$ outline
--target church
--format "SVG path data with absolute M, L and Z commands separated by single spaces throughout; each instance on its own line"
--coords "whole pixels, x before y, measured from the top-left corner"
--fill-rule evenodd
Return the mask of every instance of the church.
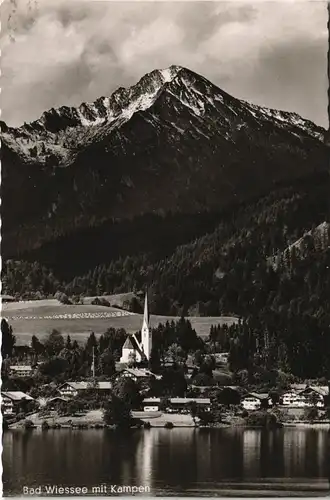
M 138 340 L 134 334 L 128 336 L 123 346 L 122 351 L 122 355 L 120 359 L 120 363 L 141 363 L 144 359 L 149 360 L 152 348 L 152 334 L 149 325 L 148 302 L 147 295 L 146 293 L 145 299 L 143 319 L 142 327 L 141 332 L 141 344 Z

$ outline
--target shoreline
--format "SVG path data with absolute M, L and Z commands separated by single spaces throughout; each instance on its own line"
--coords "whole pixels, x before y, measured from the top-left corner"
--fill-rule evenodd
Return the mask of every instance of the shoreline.
M 147 421 L 142 424 L 134 425 L 128 429 L 137 430 L 147 430 L 164 428 L 170 430 L 178 428 L 207 430 L 214 429 L 224 429 L 237 428 L 251 430 L 265 430 L 292 429 L 300 429 L 304 428 L 309 429 L 315 429 L 330 430 L 330 422 L 289 422 L 281 423 L 277 426 L 273 426 L 269 427 L 245 424 L 229 423 L 218 423 L 214 425 L 194 425 L 182 423 L 174 423 L 168 419 L 165 423 L 161 422 L 157 423 L 156 425 Z M 77 422 L 72 424 L 60 422 L 49 422 L 45 419 L 50 427 L 44 428 L 42 423 L 33 423 L 32 427 L 26 429 L 24 426 L 24 421 L 21 421 L 10 424 L 4 431 L 19 430 L 27 431 L 34 430 L 40 430 L 44 431 L 53 430 L 93 430 L 116 429 L 116 426 L 112 425 L 108 425 L 98 422 Z M 172 427 L 167 427 L 167 423 L 171 423 Z
M 168 428 L 166 429 L 179 428 L 204 429 L 226 429 L 230 428 L 259 429 L 300 428 L 313 428 L 330 429 L 330 419 L 322 419 L 307 421 L 295 419 L 295 420 L 280 421 L 268 426 L 261 423 L 249 424 L 244 418 L 233 415 L 228 415 L 221 421 L 210 425 L 204 424 L 198 420 L 194 420 L 190 414 L 157 412 L 153 413 L 136 410 L 132 412 L 132 429 Z M 41 416 L 38 412 L 28 415 L 23 419 L 9 423 L 8 430 L 21 429 L 36 429 L 40 428 L 44 430 L 52 429 L 75 429 L 80 430 L 114 428 L 114 426 L 105 424 L 103 418 L 103 410 L 101 408 L 94 410 L 89 410 L 84 412 L 71 415 L 60 415 L 54 410 Z M 24 427 L 29 422 L 30 427 Z

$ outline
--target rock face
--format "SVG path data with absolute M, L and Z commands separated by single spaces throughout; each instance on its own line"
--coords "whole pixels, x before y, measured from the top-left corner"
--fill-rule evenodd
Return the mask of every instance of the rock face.
M 146 75 L 134 86 L 128 89 L 120 88 L 109 97 L 101 97 L 93 103 L 83 103 L 77 108 L 63 107 L 45 112 L 38 120 L 15 129 L 2 124 L 2 179 L 3 253 L 5 257 L 18 255 L 82 228 L 98 225 L 106 220 L 128 218 L 153 212 L 183 212 L 192 214 L 209 210 L 216 210 L 235 202 L 248 199 L 266 192 L 277 182 L 302 176 L 315 170 L 327 168 L 327 150 L 323 143 L 324 130 L 296 114 L 259 107 L 232 97 L 201 76 L 181 67 L 173 66 L 164 70 L 156 70 Z

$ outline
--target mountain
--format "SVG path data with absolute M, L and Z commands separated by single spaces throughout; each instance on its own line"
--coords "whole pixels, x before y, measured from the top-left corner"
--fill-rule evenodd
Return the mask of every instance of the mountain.
M 135 85 L 127 89 L 120 88 L 109 97 L 101 97 L 93 103 L 84 103 L 77 108 L 63 107 L 45 112 L 38 120 L 13 129 L 2 122 L 2 194 L 3 240 L 2 251 L 4 258 L 24 258 L 37 260 L 60 267 L 67 248 L 71 249 L 71 259 L 83 252 L 84 242 L 93 240 L 94 245 L 80 260 L 79 271 L 87 270 L 102 259 L 108 251 L 109 261 L 115 256 L 133 253 L 136 231 L 131 232 L 133 219 L 148 220 L 149 214 L 173 214 L 179 244 L 201 235 L 203 223 L 196 230 L 194 220 L 202 220 L 214 228 L 215 219 L 206 214 L 217 213 L 234 205 L 264 195 L 280 182 L 290 181 L 327 168 L 328 151 L 323 143 L 324 130 L 294 113 L 267 109 L 234 98 L 201 76 L 182 67 L 173 66 L 165 70 L 156 70 L 146 75 Z M 146 233 L 138 235 L 140 247 L 144 249 L 146 239 L 152 238 L 153 227 Z M 164 241 L 160 234 L 158 242 L 160 249 Z M 140 228 L 148 230 L 148 224 L 142 222 Z M 173 231 L 168 225 L 166 235 Z M 58 254 L 58 247 L 65 253 Z

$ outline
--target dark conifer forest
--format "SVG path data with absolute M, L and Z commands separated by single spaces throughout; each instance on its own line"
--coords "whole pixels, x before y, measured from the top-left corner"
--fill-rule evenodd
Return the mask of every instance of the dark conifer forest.
M 68 295 L 97 295 L 144 290 L 148 287 L 151 313 L 167 315 L 198 315 L 205 316 L 234 315 L 242 318 L 239 325 L 231 328 L 232 345 L 230 362 L 238 369 L 248 369 L 252 353 L 260 353 L 260 363 L 289 370 L 299 376 L 312 377 L 330 373 L 330 247 L 329 173 L 320 172 L 290 183 L 275 186 L 269 194 L 259 199 L 229 208 L 220 213 L 205 213 L 198 216 L 180 215 L 156 215 L 114 225 L 117 244 L 115 249 L 110 246 L 111 229 L 106 243 L 101 228 L 91 231 L 84 248 L 78 238 L 54 243 L 53 254 L 58 256 L 63 251 L 63 258 L 54 260 L 51 271 L 49 267 L 49 251 L 39 252 L 37 262 L 31 254 L 25 260 L 4 262 L 3 285 L 5 293 L 27 298 L 50 297 L 60 290 Z M 64 250 L 69 244 L 77 253 L 77 260 L 72 255 L 66 259 Z M 123 238 L 118 236 L 122 227 Z M 90 261 L 96 265 L 89 267 Z

